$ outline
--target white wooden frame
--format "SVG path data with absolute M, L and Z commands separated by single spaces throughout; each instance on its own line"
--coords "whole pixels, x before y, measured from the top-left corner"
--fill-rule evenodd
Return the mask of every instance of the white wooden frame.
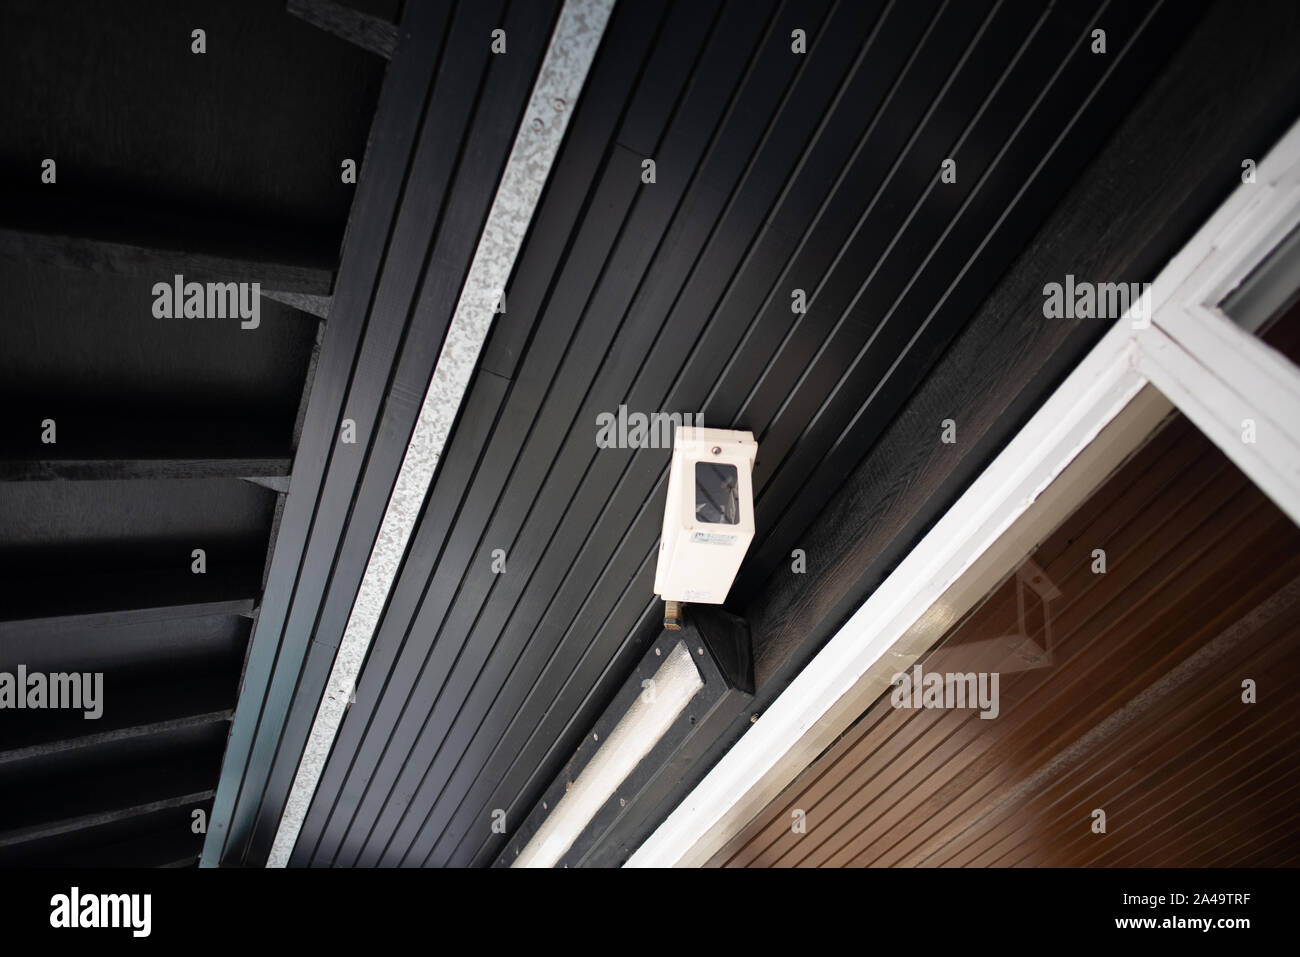
M 1255 183 L 1242 183 L 1149 287 L 1147 308 L 1127 311 L 1005 449 L 735 745 L 627 862 L 627 866 L 688 866 L 704 864 L 803 771 L 888 685 L 889 679 L 934 642 L 1141 443 L 1173 403 L 1291 518 L 1300 524 L 1300 368 L 1229 319 L 1218 305 L 1300 222 L 1300 124 L 1296 124 L 1257 167 Z M 1247 419 L 1254 422 L 1255 442 L 1242 440 Z

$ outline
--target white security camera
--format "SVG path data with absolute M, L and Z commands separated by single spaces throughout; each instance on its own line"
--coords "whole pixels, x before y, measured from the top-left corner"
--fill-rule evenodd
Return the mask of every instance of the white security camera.
M 676 432 L 654 591 L 667 602 L 723 604 L 755 533 L 753 506 L 752 471 L 758 447 L 750 431 L 681 427 Z

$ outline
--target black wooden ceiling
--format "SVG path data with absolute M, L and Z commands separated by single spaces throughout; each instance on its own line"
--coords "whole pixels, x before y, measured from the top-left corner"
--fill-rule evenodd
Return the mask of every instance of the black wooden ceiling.
M 284 513 L 252 642 L 205 851 L 205 863 L 261 865 L 266 858 L 396 475 L 554 23 L 558 2 L 413 3 L 402 23 L 402 45 L 388 70 L 349 227 Z M 509 54 L 495 59 L 489 48 L 492 29 L 507 29 Z M 345 417 L 356 425 L 356 444 L 338 441 Z M 462 428 L 479 430 L 472 408 L 462 415 Z M 461 474 L 469 463 L 458 462 L 445 474 Z
M 876 517 L 924 485 L 926 506 L 908 505 L 909 536 L 977 469 L 1051 376 L 999 389 L 988 444 L 939 447 L 940 419 L 964 412 L 928 399 L 955 364 L 1041 369 L 1084 348 L 1103 328 L 1009 336 L 1025 316 L 995 316 L 999 283 L 1017 269 L 1031 307 L 1045 279 L 1023 261 L 1032 244 L 1041 263 L 1153 268 L 1238 173 L 1239 148 L 1210 157 L 1215 127 L 1196 128 L 1189 161 L 1225 166 L 1166 175 L 1170 193 L 1148 207 L 1124 185 L 1144 170 L 1105 166 L 1102 216 L 1135 215 L 1131 245 L 1100 261 L 1075 227 L 1064 251 L 1036 234 L 1067 200 L 1081 222 L 1079 183 L 1111 138 L 1204 13 L 1195 2 L 854 0 L 621 0 L 611 19 L 467 393 L 291 858 L 294 866 L 487 865 L 510 837 L 491 831 L 494 809 L 520 823 L 660 630 L 652 584 L 670 452 L 596 448 L 596 414 L 617 410 L 702 413 L 706 426 L 752 429 L 757 439 L 757 536 L 727 606 L 755 621 L 761 701 L 789 678 L 791 633 L 803 654 L 883 570 L 820 566 L 809 537 L 841 509 L 845 482 L 870 482 L 880 509 L 841 522 L 866 542 Z M 11 89 L 36 81 L 41 95 L 7 105 L 0 136 L 1 399 L 7 415 L 0 466 L 0 667 L 103 668 L 131 701 L 99 728 L 13 723 L 0 752 L 0 861 L 189 863 L 200 852 L 189 810 L 212 808 L 205 864 L 265 864 L 373 542 L 558 12 L 561 0 L 433 0 L 405 5 L 391 62 L 309 25 L 279 4 L 141 4 L 137 29 L 102 5 L 17 4 L 0 56 Z M 259 331 L 147 321 L 150 283 L 180 270 L 251 279 L 328 319 L 264 298 Z M 1250 88 L 1245 41 L 1204 100 Z M 1245 104 L 1216 121 L 1242 141 L 1268 144 Z M 901 429 L 934 481 L 887 455 Z M 339 158 L 364 156 L 359 186 L 339 183 Z M 185 52 L 199 21 L 210 24 L 207 61 Z M 59 189 L 38 185 L 40 159 L 60 156 Z M 188 572 L 196 540 L 210 541 L 208 576 Z M 484 38 L 498 25 L 509 33 L 509 56 L 493 57 Z M 808 546 L 811 574 L 792 581 L 788 556 Z M 354 3 L 391 28 L 397 3 Z M 38 442 L 44 417 L 59 418 L 58 452 Z M 967 334 L 996 327 L 987 357 Z M 338 442 L 342 419 L 356 422 L 357 445 Z M 807 31 L 807 53 L 791 52 L 793 30 Z M 814 593 L 818 617 L 790 613 Z M 807 314 L 791 311 L 794 289 L 806 291 Z M 939 179 L 943 160 L 956 160 L 956 182 Z M 342 6 L 290 0 L 293 9 Z M 1138 242 L 1161 233 L 1160 252 Z
M 354 187 L 340 182 L 341 158 L 362 157 L 385 62 L 291 16 L 280 3 L 34 2 L 7 3 L 0 38 L 0 80 L 8 91 L 0 117 L 0 650 L 0 671 L 104 673 L 104 716 L 88 721 L 78 712 L 0 712 L 0 865 L 194 864 L 203 845 L 192 812 L 210 812 L 270 547 L 288 480 L 319 329 L 318 318 L 265 297 L 257 330 L 242 330 L 238 321 L 154 318 L 152 284 L 182 271 L 188 279 L 261 279 L 265 293 L 286 290 L 329 296 Z M 190 52 L 194 28 L 207 30 L 207 53 Z M 56 159 L 56 183 L 41 183 L 41 162 Z M 41 442 L 46 419 L 55 420 L 57 443 Z M 195 548 L 205 550 L 206 573 L 191 570 Z
M 494 808 L 520 821 L 660 628 L 651 585 L 669 452 L 596 449 L 595 415 L 617 409 L 703 413 L 706 425 L 752 429 L 758 438 L 758 536 L 729 604 L 742 609 L 790 553 L 805 529 L 1113 130 L 1200 12 L 1190 4 L 1022 3 L 808 3 L 623 3 L 617 7 L 509 285 L 509 309 L 493 330 L 295 849 L 291 863 L 329 866 L 486 864 L 505 840 L 490 830 Z M 257 833 L 226 860 L 263 861 L 325 677 L 309 665 L 283 680 L 297 691 L 261 807 Z M 1090 52 L 1090 30 L 1107 30 L 1107 54 Z M 793 289 L 807 290 L 808 314 L 791 313 Z M 940 163 L 956 159 L 956 183 L 939 182 Z M 806 29 L 808 53 L 792 54 L 790 35 Z M 492 573 L 494 549 L 506 550 L 507 573 Z M 640 180 L 645 157 L 656 162 L 656 183 Z

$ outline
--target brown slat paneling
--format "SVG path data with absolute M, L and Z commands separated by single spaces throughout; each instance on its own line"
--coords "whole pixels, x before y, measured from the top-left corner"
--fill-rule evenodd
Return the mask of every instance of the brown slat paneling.
M 1035 550 L 1031 563 L 1002 583 L 922 660 L 923 671 L 999 671 L 1001 712 L 995 720 L 981 720 L 975 710 L 904 710 L 891 707 L 888 694 L 873 703 L 856 724 L 712 861 L 715 866 L 1201 866 L 1284 864 L 1300 851 L 1300 818 L 1293 803 L 1300 772 L 1295 743 L 1300 733 L 1300 531 L 1188 422 L 1176 416 Z M 1050 634 L 1032 585 L 1017 582 L 1050 582 L 1061 594 L 1050 602 Z M 1241 703 L 1241 680 L 1249 676 L 1259 683 L 1259 703 Z M 1108 574 L 1092 574 L 1092 549 L 1106 549 Z M 1091 833 L 1091 811 L 1106 809 L 1107 834 Z M 807 834 L 791 831 L 792 810 L 806 812 Z M 1021 614 L 1017 588 L 1031 596 Z
M 1218 706 L 1178 735 L 1164 740 L 1159 753 L 1151 753 L 1150 744 L 1158 736 L 1160 724 L 1176 716 L 1184 697 L 1200 697 L 1214 692 L 1213 685 L 1222 683 L 1222 676 L 1206 674 L 1182 689 L 1179 695 L 1168 697 L 1154 713 L 1148 715 L 1145 724 L 1158 726 L 1151 734 L 1131 735 L 1121 744 L 1110 749 L 1099 766 L 1074 768 L 1061 775 L 1023 807 L 1017 817 L 1005 816 L 996 826 L 988 827 L 980 838 L 943 863 L 992 865 L 1012 853 L 1031 837 L 1033 822 L 1044 820 L 1058 825 L 1062 816 L 1074 813 L 1075 802 L 1070 797 L 1090 786 L 1097 776 L 1106 774 L 1129 775 L 1135 780 L 1156 760 L 1166 760 L 1202 743 L 1206 727 L 1215 728 L 1230 717 L 1237 707 L 1236 698 L 1224 695 Z M 1255 667 L 1257 658 L 1250 662 L 1251 667 Z

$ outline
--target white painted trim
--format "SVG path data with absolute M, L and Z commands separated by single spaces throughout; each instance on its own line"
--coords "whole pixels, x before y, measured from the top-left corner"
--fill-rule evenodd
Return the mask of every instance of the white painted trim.
M 1300 523 L 1300 433 L 1300 372 L 1293 376 L 1289 395 L 1243 354 L 1230 349 L 1194 352 L 1188 349 L 1188 340 L 1176 341 L 1155 325 L 1143 333 L 1137 356 L 1137 370 L 1172 401 L 1244 473 L 1295 522 Z M 1254 443 L 1243 441 L 1246 419 L 1254 423 Z M 1247 332 L 1236 330 L 1259 348 L 1268 349 Z M 1206 343 L 1196 342 L 1200 350 Z
M 1257 182 L 1240 186 L 1151 284 L 1149 321 L 1123 316 L 1003 451 L 756 722 L 626 863 L 632 867 L 701 865 L 713 856 L 791 782 L 864 711 L 903 663 L 941 636 L 985 589 L 1020 561 L 1034 541 L 1032 533 L 1076 506 L 1149 431 L 1164 407 L 1148 384 L 1174 403 L 1293 519 L 1300 519 L 1300 369 L 1224 316 L 1217 305 L 1300 221 L 1300 127 L 1297 123 L 1257 167 Z M 1252 416 L 1268 431 L 1253 446 L 1242 443 L 1240 420 Z
M 365 571 L 279 825 L 267 866 L 280 868 L 287 864 L 351 696 L 359 673 L 451 429 L 524 238 L 573 112 L 605 29 L 615 0 L 565 0 L 481 236 Z

